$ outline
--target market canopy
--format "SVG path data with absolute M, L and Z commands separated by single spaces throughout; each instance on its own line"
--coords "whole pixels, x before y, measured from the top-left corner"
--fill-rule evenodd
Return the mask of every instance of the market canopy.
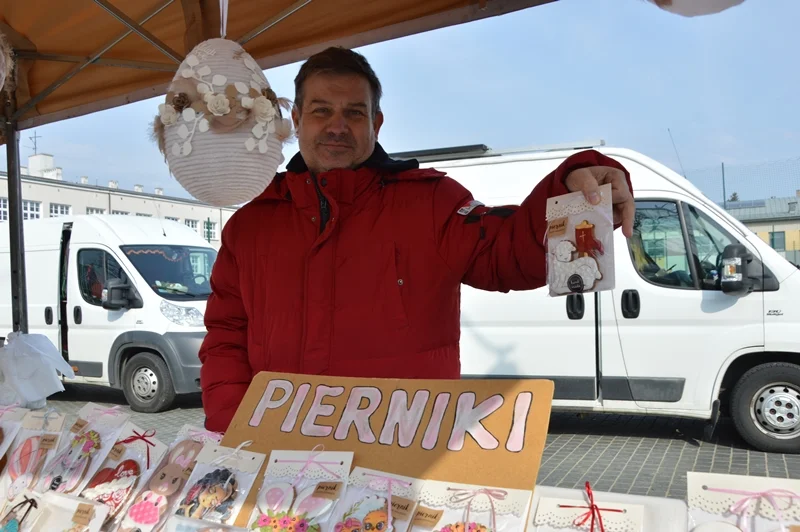
M 162 95 L 185 54 L 203 40 L 220 36 L 220 11 L 222 2 L 214 0 L 0 0 L 0 30 L 17 55 L 16 117 L 20 130 Z M 299 61 L 328 46 L 334 44 L 353 48 L 425 31 L 503 14 L 554 1 L 548 0 L 229 0 L 226 38 L 239 41 L 264 69 Z

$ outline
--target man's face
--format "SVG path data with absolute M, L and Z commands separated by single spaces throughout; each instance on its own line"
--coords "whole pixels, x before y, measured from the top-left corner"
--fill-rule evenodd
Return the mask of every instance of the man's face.
M 355 75 L 314 74 L 305 81 L 303 102 L 297 102 L 292 114 L 301 154 L 309 169 L 316 174 L 334 169 L 353 168 L 365 161 L 372 154 L 384 116 L 379 112 L 374 120 L 371 113 L 372 103 L 370 86 L 365 78 Z

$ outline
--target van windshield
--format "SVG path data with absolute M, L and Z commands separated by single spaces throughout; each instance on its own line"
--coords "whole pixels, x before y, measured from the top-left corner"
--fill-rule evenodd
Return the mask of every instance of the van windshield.
M 180 301 L 202 299 L 208 299 L 211 292 L 209 280 L 217 252 L 210 248 L 163 245 L 151 245 L 147 246 L 121 246 L 121 250 L 153 290 L 159 295 L 167 299 Z

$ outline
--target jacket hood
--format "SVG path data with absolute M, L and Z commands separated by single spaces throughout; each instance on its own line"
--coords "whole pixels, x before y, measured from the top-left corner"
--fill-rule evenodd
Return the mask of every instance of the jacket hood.
M 385 173 L 398 173 L 419 168 L 419 164 L 416 159 L 404 160 L 398 160 L 390 158 L 380 144 L 376 142 L 375 147 L 370 157 L 355 169 L 363 167 L 379 170 Z M 299 174 L 307 172 L 308 168 L 300 152 L 298 152 L 290 161 L 287 165 L 286 170 L 290 172 Z

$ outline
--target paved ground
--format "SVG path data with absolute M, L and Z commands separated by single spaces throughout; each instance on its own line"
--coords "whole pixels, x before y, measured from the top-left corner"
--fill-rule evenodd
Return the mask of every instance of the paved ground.
M 557 413 L 552 416 L 538 481 L 543 485 L 580 489 L 588 479 L 595 490 L 683 499 L 686 494 L 686 471 L 696 471 L 790 478 L 800 478 L 800 455 L 767 454 L 748 449 L 729 422 L 722 421 L 710 441 L 703 441 L 703 422 L 663 418 L 613 415 L 583 415 Z M 176 409 L 160 414 L 133 414 L 134 421 L 145 428 L 155 428 L 161 441 L 170 442 L 181 426 L 187 423 L 202 425 L 203 417 L 199 395 L 183 398 Z M 69 384 L 65 392 L 53 397 L 51 406 L 68 415 L 67 423 L 72 423 L 79 408 L 87 401 L 110 405 L 126 405 L 122 393 L 106 388 Z

